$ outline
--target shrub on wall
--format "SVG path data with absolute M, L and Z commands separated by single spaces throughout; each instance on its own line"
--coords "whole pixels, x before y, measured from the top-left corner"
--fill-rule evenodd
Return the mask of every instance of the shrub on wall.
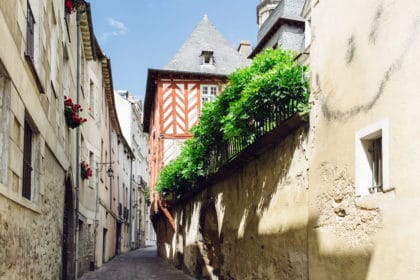
M 292 106 L 295 112 L 303 112 L 308 110 L 309 86 L 307 71 L 307 67 L 296 63 L 294 53 L 280 49 L 267 49 L 255 57 L 250 66 L 236 71 L 229 76 L 229 82 L 221 94 L 214 102 L 204 104 L 200 121 L 191 131 L 193 137 L 185 142 L 179 157 L 164 167 L 160 173 L 157 189 L 161 193 L 174 192 L 178 198 L 192 190 L 198 180 L 208 175 L 209 158 L 221 143 L 226 143 L 239 137 L 247 145 L 253 143 L 258 136 L 258 132 L 255 128 L 275 114 L 282 114 Z

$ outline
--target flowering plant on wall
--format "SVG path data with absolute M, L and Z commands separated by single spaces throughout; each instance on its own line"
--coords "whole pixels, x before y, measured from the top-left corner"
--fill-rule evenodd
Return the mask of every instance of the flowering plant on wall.
M 83 179 L 87 179 L 92 176 L 92 170 L 89 166 L 85 161 L 82 161 L 80 166 L 81 168 L 81 178 Z
M 76 11 L 77 10 L 84 10 L 86 6 L 86 2 L 83 0 L 65 0 L 65 9 L 67 14 L 70 14 Z
M 64 96 L 64 110 L 65 118 L 67 125 L 71 128 L 75 128 L 79 126 L 83 123 L 87 121 L 87 119 L 85 118 L 81 118 L 78 113 L 83 111 L 83 110 L 80 105 L 81 104 L 74 104 L 71 98 L 66 98 L 68 97 Z

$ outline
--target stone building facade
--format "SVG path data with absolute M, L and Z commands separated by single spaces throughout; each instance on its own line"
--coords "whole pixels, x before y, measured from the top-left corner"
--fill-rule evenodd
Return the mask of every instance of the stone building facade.
M 0 122 L 2 128 L 0 132 L 1 149 L 0 154 L 0 242 L 3 249 L 0 254 L 0 279 L 24 279 L 29 275 L 38 278 L 53 278 L 60 279 L 65 268 L 62 256 L 64 255 L 63 237 L 64 211 L 66 187 L 65 181 L 72 182 L 71 155 L 68 148 L 71 142 L 69 138 L 70 131 L 64 121 L 63 106 L 64 83 L 74 89 L 75 85 L 69 81 L 75 78 L 75 72 L 65 75 L 60 69 L 67 67 L 74 67 L 74 63 L 67 60 L 68 56 L 73 57 L 75 53 L 75 44 L 69 42 L 68 37 L 74 36 L 75 29 L 67 31 L 64 12 L 61 1 L 51 1 L 49 5 L 41 1 L 1 1 L 0 6 L 0 30 L 2 45 L 0 49 Z M 70 222 L 70 232 L 73 227 Z
M 130 204 L 131 214 L 131 248 L 137 248 L 146 246 L 146 236 L 153 236 L 155 230 L 146 227 L 146 221 L 149 220 L 148 208 L 146 204 L 146 190 L 148 179 L 148 164 L 147 160 L 148 152 L 148 134 L 143 132 L 143 110 L 141 100 L 136 100 L 132 94 L 127 91 L 121 90 L 115 93 L 116 105 L 123 132 L 132 150 L 135 157 L 132 167 L 131 184 L 131 200 Z M 154 232 L 146 232 L 151 230 Z
M 130 224 L 129 217 L 130 213 L 129 208 L 130 194 L 128 190 L 130 182 L 132 163 L 134 159 L 134 155 L 127 141 L 122 132 L 117 112 L 112 79 L 111 63 L 108 58 L 102 57 L 102 66 L 104 78 L 104 98 L 102 102 L 101 118 L 103 121 L 100 127 L 101 155 L 97 168 L 99 180 L 97 203 L 96 221 L 97 221 L 95 245 L 95 267 L 99 267 L 117 254 L 127 252 L 130 248 Z
M 87 121 L 80 126 L 80 142 L 77 150 L 77 132 L 66 123 L 64 113 L 64 99 L 69 98 L 76 102 L 77 60 L 77 29 L 75 13 L 67 14 L 62 0 L 42 1 L 1 1 L 0 6 L 0 37 L 2 44 L 0 51 L 0 151 L 0 244 L 3 249 L 0 253 L 0 279 L 27 279 L 28 275 L 36 279 L 73 279 L 76 267 L 79 275 L 102 264 L 103 260 L 107 261 L 116 254 L 117 208 L 109 193 L 115 194 L 117 187 L 114 177 L 107 177 L 106 172 L 110 166 L 115 170 L 114 176 L 121 172 L 117 165 L 113 166 L 109 163 L 126 151 L 122 176 L 130 178 L 129 169 L 133 156 L 129 151 L 127 143 L 122 140 L 123 149 L 118 147 L 117 139 L 124 139 L 117 121 L 113 96 L 111 68 L 110 62 L 99 47 L 93 31 L 90 4 L 86 3 L 86 11 L 80 16 L 80 104 L 84 111 L 79 114 Z M 76 177 L 82 161 L 86 162 L 92 170 L 92 176 L 85 179 Z M 124 237 L 126 241 L 123 250 L 129 250 L 129 237 Z M 108 230 L 106 242 L 100 237 Z M 109 141 L 111 133 L 116 136 Z

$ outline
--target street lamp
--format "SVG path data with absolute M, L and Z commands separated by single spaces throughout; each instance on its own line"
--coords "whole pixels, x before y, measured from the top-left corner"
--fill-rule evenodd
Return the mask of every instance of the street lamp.
M 112 178 L 113 176 L 113 170 L 110 165 L 107 171 L 106 170 L 108 177 Z
M 98 166 L 99 165 L 109 165 L 108 169 L 106 171 L 108 177 L 112 178 L 114 174 L 114 172 L 111 165 L 115 162 L 102 162 L 100 163 L 96 163 L 97 167 L 97 171 L 99 169 Z

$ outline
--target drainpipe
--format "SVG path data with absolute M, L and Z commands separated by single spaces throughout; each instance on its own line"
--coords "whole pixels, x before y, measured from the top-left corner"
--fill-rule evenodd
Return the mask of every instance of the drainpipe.
M 75 227 L 75 278 L 77 280 L 78 276 L 78 270 L 79 248 L 79 196 L 80 174 L 79 160 L 80 162 L 80 125 L 76 129 L 76 162 L 75 166 L 76 170 L 75 201 L 75 218 L 76 222 Z M 76 44 L 77 48 L 77 52 L 76 57 L 77 57 L 76 74 L 76 103 L 80 105 L 80 69 L 81 51 L 80 32 L 80 28 L 81 14 L 77 10 L 76 14 L 77 30 L 77 40 Z
M 96 188 L 95 195 L 95 211 L 94 230 L 94 247 L 93 260 L 95 268 L 97 266 L 96 247 L 97 243 L 98 233 L 99 222 L 97 217 L 99 200 L 98 189 L 99 187 L 98 180 L 99 182 L 98 178 L 99 170 L 97 162 L 96 165 L 96 182 L 95 190 Z
M 111 140 L 112 140 L 111 136 L 112 132 L 111 126 L 112 128 L 111 121 L 111 116 L 112 115 L 108 114 L 108 119 L 109 137 L 109 162 L 112 162 L 112 154 L 111 156 L 112 150 L 112 145 Z M 112 214 L 112 177 L 109 177 L 109 208 L 111 211 Z M 110 107 L 109 109 L 111 109 Z
M 108 116 L 109 114 L 108 125 L 109 123 L 108 129 L 109 127 L 109 162 L 112 162 L 112 132 L 111 117 L 109 112 Z M 110 193 L 110 200 L 109 198 L 110 205 L 110 209 L 111 213 L 113 213 L 112 206 L 112 184 L 113 176 L 109 177 L 109 179 L 110 187 L 109 185 Z M 109 110 L 111 109 L 110 107 Z
M 130 248 L 133 249 L 132 242 L 133 244 L 133 231 L 132 233 L 133 228 L 132 209 L 132 197 L 133 199 L 132 190 L 132 185 L 133 180 L 132 176 L 133 172 L 133 161 L 131 155 L 130 158 L 130 186 L 130 190 L 129 195 L 130 193 L 129 204 L 129 220 L 130 242 Z

